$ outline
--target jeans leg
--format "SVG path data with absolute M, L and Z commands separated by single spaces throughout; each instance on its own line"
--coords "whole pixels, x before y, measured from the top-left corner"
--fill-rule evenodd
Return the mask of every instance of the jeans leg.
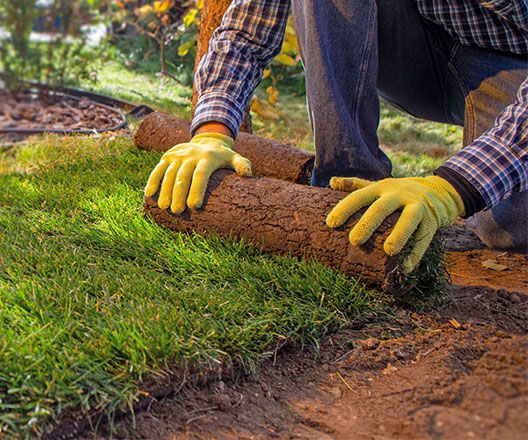
M 376 88 L 377 66 L 377 6 L 375 0 L 292 0 L 292 8 L 301 54 L 306 71 L 306 83 L 308 112 L 314 133 L 316 157 L 311 185 L 326 186 L 332 176 L 354 176 L 372 179 L 390 177 L 391 163 L 384 153 L 378 148 L 377 131 L 379 120 L 379 102 Z
M 528 254 L 528 191 L 515 193 L 510 196 L 491 209 L 482 211 L 470 217 L 466 221 L 466 225 L 475 231 L 484 244 L 493 249 L 524 254 Z
M 422 19 L 413 0 L 292 0 L 292 11 L 298 37 L 301 55 L 306 71 L 306 87 L 309 116 L 314 133 L 316 157 L 312 180 L 313 185 L 326 186 L 332 176 L 353 176 L 376 180 L 391 176 L 390 159 L 379 149 L 377 134 L 379 119 L 379 92 L 389 102 L 419 117 L 442 121 L 446 119 L 443 102 L 445 59 L 432 49 L 437 39 L 435 33 L 440 28 Z
M 457 70 L 462 82 L 462 87 L 466 88 L 464 138 L 464 145 L 468 145 L 477 137 L 494 124 L 495 118 L 505 107 L 513 102 L 519 86 L 528 74 L 528 62 L 525 58 L 474 48 L 462 48 L 453 60 L 453 66 Z M 466 224 L 475 231 L 478 236 L 488 247 L 499 250 L 528 254 L 528 190 L 520 193 L 515 193 L 510 196 L 491 209 L 482 211 L 467 219 Z
M 379 59 L 379 69 L 377 85 L 380 96 L 391 105 L 416 117 L 434 121 L 462 125 L 464 113 L 464 96 L 459 87 L 448 90 L 449 79 L 452 75 L 448 67 L 448 62 L 452 52 L 457 43 L 442 27 L 424 19 L 420 14 L 415 0 L 377 0 L 379 29 L 378 33 Z M 449 100 L 461 103 L 461 107 L 453 112 L 447 104 L 447 95 Z

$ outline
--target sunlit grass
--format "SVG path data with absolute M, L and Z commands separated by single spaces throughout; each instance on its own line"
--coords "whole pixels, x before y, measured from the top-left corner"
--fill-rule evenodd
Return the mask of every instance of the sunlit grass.
M 37 433 L 69 407 L 113 409 L 131 404 L 141 380 L 154 371 L 183 363 L 216 369 L 228 369 L 233 363 L 251 368 L 258 359 L 271 355 L 278 340 L 316 341 L 329 328 L 376 307 L 378 294 L 365 290 L 352 279 L 318 265 L 263 254 L 254 247 L 220 238 L 182 235 L 164 230 L 146 220 L 141 212 L 142 186 L 160 154 L 140 152 L 129 138 L 63 138 L 49 136 L 1 157 L 4 167 L 0 176 L 0 354 L 0 437 L 11 438 Z
M 156 75 L 156 71 L 148 72 L 138 72 L 119 64 L 115 61 L 107 61 L 99 68 L 97 73 L 98 81 L 95 85 L 85 85 L 85 87 L 92 87 L 99 92 L 138 104 L 147 105 L 157 110 L 161 110 L 186 119 L 190 118 L 192 88 L 182 85 L 167 77 Z

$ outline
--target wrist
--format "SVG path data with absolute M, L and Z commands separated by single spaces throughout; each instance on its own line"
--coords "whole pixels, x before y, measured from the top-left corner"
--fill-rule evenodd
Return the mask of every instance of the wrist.
M 217 122 L 211 121 L 213 122 L 207 122 L 201 125 L 195 130 L 194 135 L 214 133 L 229 137 L 234 140 L 234 135 L 230 129 L 224 123 Z
M 448 181 L 455 189 L 462 198 L 465 208 L 465 213 L 462 218 L 469 217 L 485 208 L 486 206 L 484 199 L 478 190 L 465 178 L 457 172 L 445 166 L 440 167 L 434 171 L 434 174 Z

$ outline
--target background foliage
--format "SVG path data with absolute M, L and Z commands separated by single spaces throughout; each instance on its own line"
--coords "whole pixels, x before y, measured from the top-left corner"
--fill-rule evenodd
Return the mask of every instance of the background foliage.
M 100 54 L 94 48 L 88 49 L 85 32 L 86 26 L 97 22 L 100 18 L 101 1 L 95 0 L 80 1 L 56 0 L 43 1 L 39 0 L 0 0 L 0 26 L 5 33 L 0 46 L 0 56 L 1 76 L 5 88 L 17 91 L 27 87 L 27 81 L 44 83 L 50 88 L 58 88 L 67 84 L 77 84 L 83 80 L 95 79 L 94 65 L 100 58 Z

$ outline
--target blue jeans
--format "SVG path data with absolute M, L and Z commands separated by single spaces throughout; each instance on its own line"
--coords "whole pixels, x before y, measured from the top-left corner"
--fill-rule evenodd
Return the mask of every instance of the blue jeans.
M 379 98 L 408 113 L 420 118 L 464 126 L 464 146 L 493 124 L 496 115 L 513 100 L 520 84 L 526 76 L 527 63 L 525 58 L 495 51 L 461 45 L 441 27 L 421 17 L 413 0 L 292 0 L 292 10 L 302 58 L 306 73 L 306 87 L 309 118 L 314 132 L 316 158 L 312 178 L 312 186 L 327 186 L 331 176 L 353 176 L 376 180 L 391 176 L 391 162 L 379 147 L 377 133 L 379 118 Z M 522 226 L 516 221 L 516 229 L 510 232 L 526 244 L 525 216 Z M 496 83 L 501 91 L 489 97 L 485 91 L 496 87 L 486 88 L 481 85 L 491 82 Z M 520 204 L 528 212 L 528 192 L 523 192 Z M 485 243 L 496 248 L 499 243 Z M 519 209 L 519 195 L 515 204 Z

